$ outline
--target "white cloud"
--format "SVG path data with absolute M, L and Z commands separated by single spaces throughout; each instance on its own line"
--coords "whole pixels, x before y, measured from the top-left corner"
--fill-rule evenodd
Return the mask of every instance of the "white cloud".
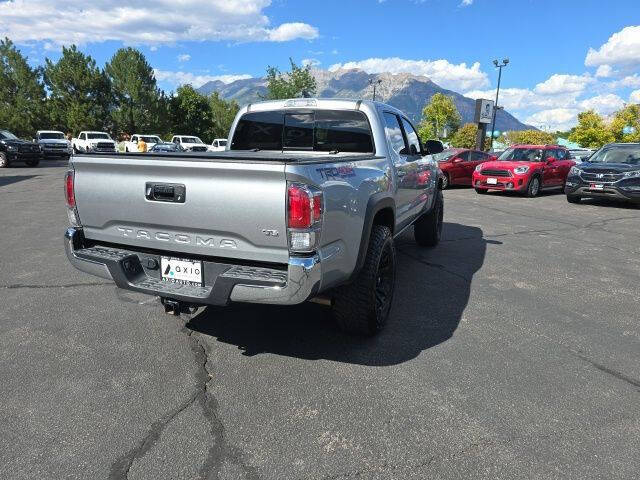
M 601 78 L 607 78 L 611 76 L 612 74 L 612 67 L 609 65 L 603 64 L 598 67 L 595 76 Z
M 227 75 L 199 75 L 188 72 L 178 71 L 170 71 L 154 69 L 154 74 L 157 81 L 166 83 L 173 86 L 177 86 L 185 84 L 191 84 L 195 89 L 210 81 L 214 81 L 218 80 L 224 83 L 230 83 L 237 80 L 252 78 L 252 75 L 243 74 L 235 75 L 231 74 Z
M 190 60 L 191 59 L 191 55 L 187 54 L 181 54 L 177 56 L 179 62 L 186 62 Z
M 582 75 L 554 74 L 545 81 L 536 85 L 534 91 L 539 94 L 546 95 L 571 94 L 572 93 L 578 94 L 583 92 L 586 86 L 596 81 L 588 74 Z
M 89 2 L 79 2 L 75 0 L 10 0 L 0 2 L 0 31 L 17 43 L 33 41 L 45 41 L 60 45 L 73 43 L 80 44 L 113 40 L 131 44 L 145 44 L 149 45 L 172 44 L 180 41 L 225 40 L 241 42 L 246 41 L 267 41 L 282 42 L 300 38 L 310 40 L 318 37 L 318 30 L 309 24 L 297 22 L 288 23 L 272 26 L 263 10 L 271 4 L 271 0 L 150 0 L 129 0 L 125 2 L 115 2 L 111 0 L 93 0 Z
M 302 66 L 305 67 L 309 66 L 314 67 L 318 67 L 321 63 L 321 61 L 317 59 L 313 58 L 306 58 L 301 61 Z
M 155 46 L 151 46 L 150 49 L 150 51 L 154 52 L 158 50 L 158 47 L 154 45 Z
M 525 123 L 532 125 L 543 130 L 549 130 L 554 131 L 559 130 L 564 131 L 569 129 L 577 123 L 577 115 L 580 110 L 568 108 L 552 108 L 554 109 L 543 110 L 527 117 Z
M 640 26 L 628 26 L 615 33 L 597 50 L 590 48 L 586 56 L 585 61 L 585 66 L 615 65 L 622 66 L 631 66 L 640 65 Z
M 473 0 L 462 0 L 460 6 L 463 7 L 469 6 L 473 4 Z
M 640 104 L 640 89 L 631 92 L 629 98 L 630 103 Z
M 466 63 L 453 64 L 446 60 L 410 60 L 394 57 L 392 58 L 370 58 L 365 60 L 334 64 L 328 70 L 333 71 L 341 69 L 361 69 L 369 73 L 381 73 L 385 72 L 396 73 L 407 73 L 426 76 L 442 87 L 457 90 L 464 90 L 482 88 L 489 84 L 487 73 L 481 71 L 479 61 L 469 67 Z
M 604 115 L 610 114 L 624 107 L 624 100 L 617 95 L 610 93 L 595 96 L 581 101 L 578 105 L 584 110 L 594 110 L 598 113 Z
M 640 75 L 636 74 L 632 74 L 634 75 L 627 76 L 619 80 L 609 82 L 608 86 L 613 89 L 624 88 L 636 88 L 640 87 Z
M 303 23 L 295 22 L 293 23 L 285 23 L 274 29 L 268 31 L 268 39 L 275 42 L 283 42 L 293 40 L 299 38 L 309 40 L 314 39 L 318 37 L 318 30 L 313 26 Z
M 519 88 L 500 88 L 499 105 L 504 107 L 508 110 L 518 110 L 531 111 L 556 108 L 561 106 L 566 107 L 575 105 L 576 101 L 577 93 L 574 92 L 566 94 L 550 95 L 542 95 L 529 89 Z M 464 93 L 466 97 L 477 99 L 478 98 L 495 99 L 496 90 L 475 90 Z

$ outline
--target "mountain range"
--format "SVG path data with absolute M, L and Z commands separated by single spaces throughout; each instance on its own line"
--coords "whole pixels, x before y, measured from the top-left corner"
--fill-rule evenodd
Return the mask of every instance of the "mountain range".
M 462 118 L 462 123 L 473 122 L 475 107 L 475 100 L 464 96 L 456 92 L 442 88 L 427 77 L 405 73 L 394 74 L 390 73 L 370 74 L 360 69 L 340 69 L 333 71 L 315 69 L 311 71 L 317 82 L 317 98 L 344 98 L 371 99 L 373 91 L 370 81 L 381 81 L 376 87 L 376 99 L 389 104 L 405 112 L 416 125 L 420 121 L 422 108 L 435 93 L 443 93 L 452 97 Z M 267 83 L 265 78 L 249 78 L 226 83 L 218 80 L 210 81 L 198 88 L 199 93 L 207 95 L 217 91 L 222 98 L 229 100 L 234 99 L 241 105 L 262 100 L 267 93 Z M 526 125 L 505 110 L 499 110 L 496 119 L 496 130 L 503 131 L 532 129 L 533 127 Z

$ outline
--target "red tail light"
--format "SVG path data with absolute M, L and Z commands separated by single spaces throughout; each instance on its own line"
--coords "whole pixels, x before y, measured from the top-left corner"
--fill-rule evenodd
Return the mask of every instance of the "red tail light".
M 303 185 L 291 184 L 288 187 L 288 227 L 291 228 L 303 229 L 310 228 L 321 219 L 322 213 L 322 193 L 312 191 Z
M 75 208 L 76 202 L 75 203 L 74 184 L 74 170 L 69 170 L 65 176 L 65 192 L 66 204 L 68 208 Z

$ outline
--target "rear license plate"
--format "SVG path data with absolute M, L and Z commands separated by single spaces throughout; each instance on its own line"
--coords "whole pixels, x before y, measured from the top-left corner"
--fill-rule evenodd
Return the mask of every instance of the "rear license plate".
M 496 178 L 488 178 L 487 180 L 487 184 L 496 185 L 498 182 Z
M 603 185 L 601 184 L 591 184 L 590 187 L 591 190 L 603 190 Z
M 162 280 L 168 282 L 202 286 L 202 262 L 175 258 L 171 257 L 161 257 L 161 264 Z

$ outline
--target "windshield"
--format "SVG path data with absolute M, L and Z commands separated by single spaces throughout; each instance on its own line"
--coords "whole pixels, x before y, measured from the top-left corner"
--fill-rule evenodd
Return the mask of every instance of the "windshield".
M 0 139 L 7 139 L 14 140 L 18 140 L 18 137 L 17 137 L 10 132 L 8 131 L 6 131 L 2 130 L 4 131 L 0 131 Z
M 227 144 L 227 140 L 219 140 L 218 143 L 219 146 L 226 146 Z
M 157 143 L 152 147 L 152 151 L 175 151 L 179 148 L 177 144 L 169 143 Z
M 108 134 L 104 133 L 87 133 L 87 139 L 105 139 L 110 140 L 110 136 Z
M 460 150 L 454 149 L 447 149 L 440 153 L 433 155 L 433 157 L 436 161 L 440 162 L 447 161 L 453 157 L 460 152 Z
M 41 132 L 39 135 L 39 139 L 59 139 L 63 140 L 65 135 L 61 132 Z
M 201 144 L 203 143 L 200 138 L 196 137 L 182 137 L 182 143 L 191 143 L 195 144 L 196 143 Z
M 589 159 L 589 163 L 618 163 L 636 165 L 640 165 L 640 145 L 636 144 L 630 144 L 628 145 L 616 145 L 605 147 L 593 154 Z
M 500 161 L 516 161 L 537 162 L 541 162 L 544 157 L 544 150 L 539 148 L 524 148 L 520 147 L 518 148 L 510 148 L 506 150 L 502 153 L 498 159 Z
M 232 150 L 316 151 L 327 152 L 371 153 L 374 151 L 371 131 L 368 120 L 363 112 L 346 110 L 306 110 L 304 111 L 276 111 L 254 112 L 243 115 L 235 130 L 231 145 Z
M 160 143 L 161 141 L 161 139 L 159 137 L 155 136 L 140 136 L 139 139 L 144 141 L 146 143 Z

